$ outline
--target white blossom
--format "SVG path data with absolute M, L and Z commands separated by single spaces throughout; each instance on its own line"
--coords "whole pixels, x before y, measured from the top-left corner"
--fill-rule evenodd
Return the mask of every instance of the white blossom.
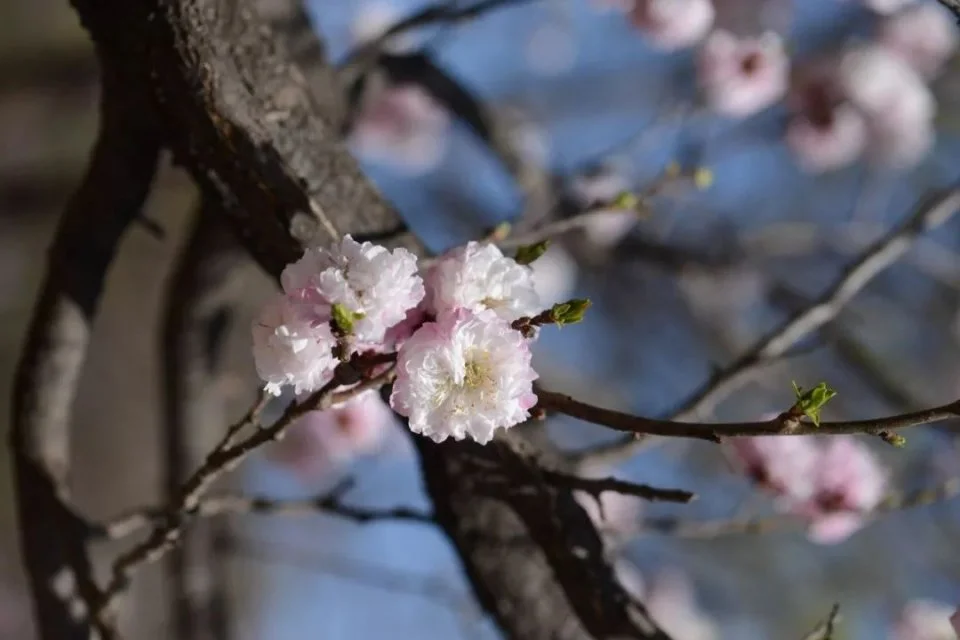
M 524 421 L 537 400 L 532 391 L 532 382 L 538 377 L 531 365 L 531 353 L 524 337 L 489 310 L 478 314 L 464 309 L 451 313 L 444 313 L 434 322 L 424 324 L 401 348 L 398 355 L 397 376 L 390 402 L 395 411 L 409 418 L 409 429 L 439 442 L 451 437 L 458 440 L 470 438 L 482 444 L 489 443 L 498 427 L 507 428 Z
M 437 315 L 463 308 L 478 312 L 489 309 L 502 319 L 511 322 L 521 317 L 535 315 L 543 309 L 534 281 L 532 270 L 503 255 L 499 248 L 491 244 L 471 242 L 466 245 L 451 251 L 441 257 L 428 277 L 432 294 L 431 303 L 432 309 Z
M 328 323 L 306 313 L 302 305 L 284 295 L 278 295 L 265 306 L 260 316 L 252 325 L 253 351 L 257 371 L 269 393 L 279 395 L 284 385 L 292 385 L 296 394 L 313 392 L 331 380 L 337 361 L 332 352 L 337 340 L 333 335 Z
M 425 295 L 422 279 L 417 274 L 416 256 L 401 247 L 391 252 L 384 247 L 367 242 L 359 244 L 346 234 L 339 245 L 329 250 L 318 248 L 309 248 L 302 258 L 285 269 L 281 278 L 284 290 L 291 296 L 299 296 L 312 304 L 323 315 L 326 305 L 341 304 L 349 311 L 358 315 L 353 328 L 353 334 L 360 343 L 376 343 L 382 341 L 386 330 L 403 321 L 408 311 L 416 307 Z

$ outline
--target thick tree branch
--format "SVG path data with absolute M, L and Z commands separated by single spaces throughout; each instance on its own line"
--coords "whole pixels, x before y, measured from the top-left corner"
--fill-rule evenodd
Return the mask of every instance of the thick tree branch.
M 713 377 L 670 416 L 670 421 L 688 420 L 709 412 L 717 404 L 733 392 L 760 367 L 782 356 L 804 337 L 817 330 L 836 317 L 846 304 L 874 278 L 902 257 L 922 234 L 939 226 L 955 214 L 960 205 L 960 189 L 950 188 L 930 195 L 921 202 L 917 209 L 904 223 L 876 242 L 848 267 L 828 291 L 759 341 L 755 346 Z M 623 439 L 576 455 L 576 460 L 581 463 L 588 461 L 612 464 L 629 457 L 642 446 L 642 438 L 630 436 Z M 688 437 L 710 437 L 709 431 L 693 430 Z M 854 432 L 873 432 L 867 423 L 861 427 L 852 427 Z M 613 422 L 619 422 L 619 418 L 609 416 Z M 935 418 L 941 420 L 949 416 Z
M 154 122 L 130 82 L 110 66 L 103 73 L 100 134 L 84 179 L 65 210 L 49 255 L 49 264 L 15 380 L 11 437 L 23 556 L 34 597 L 40 637 L 46 640 L 88 640 L 87 623 L 72 613 L 54 592 L 55 583 L 73 592 L 60 595 L 91 602 L 97 595 L 85 548 L 89 530 L 66 503 L 70 448 L 70 414 L 105 276 L 124 231 L 138 215 L 154 175 L 160 145 Z

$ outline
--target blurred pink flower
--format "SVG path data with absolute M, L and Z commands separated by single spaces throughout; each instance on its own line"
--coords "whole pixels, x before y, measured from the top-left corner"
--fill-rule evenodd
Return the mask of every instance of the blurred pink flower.
M 869 136 L 868 151 L 871 158 L 892 168 L 907 168 L 922 159 L 932 146 L 934 138 L 933 124 L 936 108 L 934 97 L 919 74 L 899 57 L 878 46 L 865 46 L 848 51 L 840 62 L 838 79 L 841 91 L 866 117 Z
M 394 424 L 394 415 L 380 397 L 378 392 L 372 391 L 362 394 L 339 406 L 326 411 L 315 411 L 307 414 L 288 429 L 286 436 L 269 450 L 268 456 L 274 463 L 292 470 L 305 479 L 313 479 L 361 455 L 373 453 L 382 445 Z
M 795 114 L 787 126 L 785 141 L 803 169 L 812 173 L 819 173 L 843 167 L 853 163 L 862 153 L 867 143 L 867 126 L 864 116 L 851 105 L 843 101 L 833 73 L 824 65 L 816 65 L 798 74 L 793 84 L 789 102 Z
M 715 17 L 715 10 L 711 0 L 636 0 L 631 13 L 631 19 L 634 26 L 643 33 L 655 47 L 665 50 L 674 50 L 692 46 L 704 38 L 714 23 Z
M 797 436 L 760 436 L 752 437 L 731 438 L 728 442 L 742 470 L 752 481 L 790 504 L 810 498 L 814 490 L 814 476 L 817 466 L 818 450 L 815 442 L 811 437 Z
M 925 2 L 911 7 L 885 20 L 881 26 L 878 38 L 881 45 L 900 57 L 923 76 L 930 77 L 935 76 L 956 49 L 958 42 L 957 26 L 948 11 L 934 3 Z
M 868 447 L 857 439 L 849 436 L 837 436 L 829 439 L 825 448 L 818 459 L 814 479 L 814 490 L 812 496 L 793 510 L 809 520 L 808 534 L 811 540 L 823 544 L 831 544 L 843 541 L 863 526 L 865 518 L 882 500 L 886 489 L 887 475 Z
M 446 149 L 451 123 L 450 114 L 422 88 L 413 84 L 390 85 L 381 80 L 371 79 L 362 99 L 359 112 L 350 132 L 349 140 L 359 154 L 372 160 L 384 162 L 413 174 L 426 172 L 438 165 Z
M 789 75 L 789 61 L 779 36 L 771 32 L 756 38 L 739 39 L 728 31 L 718 30 L 708 37 L 700 55 L 698 73 L 707 104 L 719 114 L 736 118 L 747 117 L 765 109 L 781 99 L 787 91 Z
M 960 608 L 958 608 L 953 614 L 950 618 L 950 622 L 952 626 L 954 631 L 957 635 L 958 639 L 960 639 Z
M 951 615 L 955 611 L 954 607 L 941 602 L 926 600 L 913 600 L 904 607 L 889 636 L 889 640 L 955 640 L 957 636 L 956 628 Z

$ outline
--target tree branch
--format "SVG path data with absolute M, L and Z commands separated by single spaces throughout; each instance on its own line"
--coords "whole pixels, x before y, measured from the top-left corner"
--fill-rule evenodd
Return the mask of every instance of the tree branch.
M 676 489 L 665 489 L 624 481 L 613 477 L 601 478 L 588 478 L 547 469 L 542 469 L 541 475 L 544 482 L 551 485 L 568 489 L 572 491 L 582 491 L 598 499 L 603 492 L 612 492 L 635 497 L 650 501 L 672 502 L 686 504 L 697 498 L 692 492 Z
M 904 223 L 876 242 L 848 267 L 830 289 L 811 304 L 760 340 L 755 346 L 717 374 L 672 413 L 670 421 L 690 419 L 711 411 L 713 407 L 737 389 L 758 368 L 784 355 L 800 340 L 832 320 L 852 298 L 875 277 L 898 260 L 909 250 L 916 239 L 926 232 L 939 226 L 954 215 L 960 204 L 960 189 L 951 188 L 931 194 L 920 203 L 916 210 Z M 641 445 L 641 439 L 631 436 L 575 455 L 575 460 L 581 464 L 589 462 L 612 464 L 630 457 Z M 686 437 L 704 437 L 711 439 L 708 431 L 696 430 Z M 864 425 L 865 431 L 854 428 L 854 432 L 871 432 L 868 425 Z M 606 416 L 616 423 L 622 418 Z
M 286 429 L 310 411 L 325 410 L 369 390 L 378 388 L 391 380 L 393 374 L 392 369 L 364 382 L 351 363 L 344 363 L 338 366 L 331 382 L 302 402 L 291 405 L 275 423 L 268 427 L 260 425 L 260 415 L 270 397 L 263 393 L 260 399 L 241 420 L 230 427 L 219 443 L 207 456 L 204 462 L 181 486 L 176 498 L 165 509 L 161 524 L 155 527 L 148 538 L 117 558 L 113 565 L 110 579 L 93 613 L 100 628 L 104 630 L 113 628 L 109 609 L 114 600 L 125 588 L 133 572 L 142 565 L 157 561 L 180 542 L 184 528 L 200 507 L 203 497 L 215 481 L 228 471 L 233 469 L 258 448 L 281 437 Z M 242 439 L 240 434 L 248 428 L 255 428 L 254 434 Z M 342 386 L 359 383 L 347 390 L 338 391 Z
M 278 500 L 260 496 L 226 495 L 213 496 L 202 500 L 193 515 L 200 518 L 228 515 L 306 516 L 321 514 L 335 515 L 362 524 L 383 520 L 394 520 L 416 522 L 428 524 L 436 522 L 431 514 L 407 507 L 398 507 L 387 509 L 377 509 L 360 507 L 344 504 L 341 498 L 354 484 L 350 481 L 340 483 L 330 491 L 308 499 Z M 148 526 L 162 524 L 168 509 L 162 508 L 139 509 L 119 516 L 101 527 L 102 536 L 107 539 L 122 539 Z
M 717 442 L 726 437 L 777 435 L 867 434 L 876 435 L 883 431 L 890 431 L 929 424 L 960 417 L 960 400 L 939 407 L 891 416 L 872 419 L 849 421 L 821 422 L 819 426 L 807 420 L 801 420 L 782 414 L 773 420 L 756 422 L 694 423 L 648 418 L 593 406 L 576 400 L 566 395 L 538 389 L 539 407 L 549 411 L 555 411 L 616 430 L 643 436 L 651 435 L 698 439 Z
M 85 545 L 90 530 L 67 504 L 70 445 L 70 414 L 105 276 L 124 231 L 138 215 L 155 172 L 160 145 L 155 125 L 131 82 L 109 66 L 104 68 L 100 132 L 87 172 L 63 214 L 50 253 L 46 275 L 17 372 L 13 392 L 11 433 L 21 544 L 33 594 L 40 637 L 46 640 L 88 640 L 88 624 L 74 614 L 54 591 L 55 583 L 77 593 L 60 595 L 90 603 L 99 595 L 92 578 Z

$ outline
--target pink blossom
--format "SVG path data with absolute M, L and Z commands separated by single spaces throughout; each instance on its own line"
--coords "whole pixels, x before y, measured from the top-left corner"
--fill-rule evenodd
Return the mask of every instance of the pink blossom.
M 839 85 L 844 94 L 866 117 L 869 135 L 868 151 L 870 158 L 894 168 L 907 168 L 924 157 L 932 145 L 934 137 L 933 124 L 936 108 L 934 97 L 919 74 L 899 57 L 878 46 L 867 46 L 854 49 L 845 54 L 839 66 Z
M 747 117 L 765 109 L 781 99 L 787 91 L 789 74 L 789 59 L 784 50 L 780 37 L 773 33 L 767 33 L 757 38 L 739 39 L 729 32 L 718 30 L 708 37 L 701 52 L 699 62 L 699 80 L 709 106 L 722 115 L 737 118 Z
M 543 306 L 536 291 L 531 268 L 517 263 L 513 258 L 504 256 L 501 250 L 493 244 L 470 242 L 466 245 L 449 251 L 440 257 L 427 276 L 428 284 L 431 292 L 429 303 L 433 312 L 438 315 L 445 312 L 454 312 L 460 308 L 469 309 L 475 312 L 491 310 L 508 323 L 522 317 L 535 315 L 542 310 Z
M 632 22 L 647 38 L 656 47 L 665 50 L 673 50 L 692 46 L 704 38 L 714 23 L 715 10 L 711 0 L 636 0 L 631 15 Z
M 861 155 L 867 143 L 868 129 L 864 116 L 852 106 L 843 101 L 833 73 L 822 67 L 814 67 L 805 74 L 799 74 L 791 95 L 790 102 L 795 114 L 788 125 L 785 141 L 804 169 L 812 173 L 824 172 L 850 165 Z
M 913 600 L 904 607 L 889 636 L 889 640 L 954 640 L 957 636 L 951 616 L 954 612 L 955 608 L 941 602 L 926 600 Z
M 753 437 L 732 438 L 728 442 L 743 472 L 756 484 L 770 491 L 788 503 L 808 499 L 814 492 L 814 477 L 818 462 L 818 450 L 812 438 L 800 436 L 761 436 Z
M 303 477 L 312 478 L 320 475 L 361 455 L 373 453 L 380 447 L 394 423 L 393 414 L 375 390 L 361 394 L 344 404 L 325 411 L 310 412 L 289 428 L 284 439 L 270 449 L 269 457 L 276 463 L 294 470 Z
M 388 329 L 384 338 L 384 348 L 389 351 L 394 351 L 399 349 L 427 319 L 428 317 L 425 305 L 421 304 L 407 312 L 405 319 Z
M 253 344 L 253 353 L 258 374 L 265 383 L 265 390 L 279 396 L 284 385 L 292 385 L 296 394 L 314 392 L 330 380 L 337 362 L 332 352 L 337 340 L 332 334 L 328 321 L 304 313 L 304 306 L 287 296 L 279 294 L 268 303 L 252 326 Z
M 391 251 L 369 242 L 357 243 L 349 234 L 329 248 L 309 247 L 298 261 L 287 266 L 280 277 L 286 294 L 305 302 L 324 319 L 330 319 L 331 305 L 340 304 L 348 311 L 357 314 L 352 333 L 359 342 L 376 344 L 382 340 L 387 329 L 404 320 L 407 312 L 421 302 L 425 294 L 423 282 L 417 272 L 417 258 L 403 247 Z
M 927 77 L 935 76 L 956 49 L 958 43 L 957 26 L 947 11 L 935 3 L 925 2 L 911 7 L 885 20 L 880 29 L 879 43 L 903 59 L 918 72 Z
M 954 631 L 957 635 L 958 638 L 960 638 L 960 608 L 958 608 L 953 614 L 950 618 L 950 622 L 952 626 Z
M 388 163 L 397 168 L 416 174 L 428 171 L 439 163 L 446 149 L 451 123 L 450 114 L 422 88 L 415 84 L 390 85 L 372 78 L 362 100 L 357 117 L 349 136 L 349 140 L 359 154 L 373 160 Z
M 809 538 L 824 545 L 843 541 L 863 526 L 865 518 L 883 499 L 887 482 L 886 474 L 868 447 L 851 436 L 838 436 L 829 439 L 826 448 L 819 457 L 814 475 L 814 490 L 809 499 L 796 507 L 795 511 L 809 520 Z
M 394 410 L 409 418 L 409 429 L 439 442 L 451 437 L 458 440 L 468 437 L 482 444 L 489 442 L 498 428 L 508 428 L 526 420 L 537 399 L 532 390 L 532 383 L 538 376 L 532 367 L 529 345 L 522 335 L 489 310 L 477 313 L 462 309 L 441 314 L 436 321 L 424 324 L 403 345 L 398 354 L 397 375 L 390 401 Z

